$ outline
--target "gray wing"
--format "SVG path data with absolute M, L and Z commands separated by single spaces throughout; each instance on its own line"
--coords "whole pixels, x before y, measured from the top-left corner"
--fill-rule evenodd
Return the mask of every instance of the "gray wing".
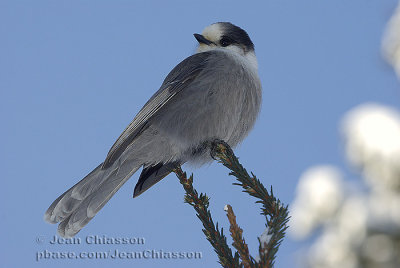
M 133 120 L 123 132 L 111 148 L 103 164 L 102 169 L 107 168 L 112 165 L 141 132 L 147 128 L 150 119 L 169 101 L 180 92 L 190 85 L 191 83 L 205 67 L 212 52 L 204 52 L 195 54 L 187 58 L 177 65 L 168 75 L 160 88 L 148 101 L 139 112 Z

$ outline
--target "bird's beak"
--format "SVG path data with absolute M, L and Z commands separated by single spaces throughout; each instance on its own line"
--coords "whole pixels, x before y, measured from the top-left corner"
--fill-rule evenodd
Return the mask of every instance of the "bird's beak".
M 203 35 L 199 34 L 194 34 L 194 36 L 199 43 L 202 44 L 209 45 L 213 43 L 214 42 L 212 42 L 204 37 Z

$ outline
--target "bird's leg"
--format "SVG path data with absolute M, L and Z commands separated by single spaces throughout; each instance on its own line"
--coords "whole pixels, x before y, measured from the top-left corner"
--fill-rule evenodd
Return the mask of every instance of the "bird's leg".
M 224 154 L 224 152 L 229 151 L 233 152 L 232 151 L 232 150 L 228 144 L 224 141 L 220 139 L 213 139 L 215 140 L 211 141 L 209 146 L 210 148 L 210 153 L 211 157 L 215 160 L 217 160 L 221 158 L 221 154 Z

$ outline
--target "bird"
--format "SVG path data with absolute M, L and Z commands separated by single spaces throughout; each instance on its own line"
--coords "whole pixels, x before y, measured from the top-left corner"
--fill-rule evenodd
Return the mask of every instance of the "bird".
M 201 34 L 193 34 L 198 43 L 196 51 L 177 65 L 166 77 L 161 86 L 142 108 L 112 146 L 103 162 L 98 165 L 94 170 L 56 199 L 45 213 L 44 220 L 53 224 L 58 223 L 58 234 L 62 237 L 69 238 L 75 236 L 100 210 L 130 177 L 139 169 L 143 168 L 135 187 L 133 197 L 137 197 L 169 174 L 175 167 L 188 163 L 198 167 L 212 161 L 210 143 L 216 139 L 224 141 L 233 149 L 245 138 L 253 127 L 260 111 L 262 98 L 262 88 L 258 73 L 258 65 L 254 45 L 246 31 L 230 22 L 216 22 L 204 28 Z

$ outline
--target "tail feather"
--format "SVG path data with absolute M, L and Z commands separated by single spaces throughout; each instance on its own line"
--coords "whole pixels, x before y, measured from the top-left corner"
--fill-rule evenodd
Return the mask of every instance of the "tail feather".
M 172 170 L 178 166 L 180 164 L 177 162 L 172 162 L 168 163 L 162 163 L 144 168 L 135 187 L 133 196 L 134 198 L 138 196 L 147 190 L 162 179 L 172 172 Z
M 78 233 L 99 211 L 132 175 L 138 170 L 141 165 L 132 160 L 127 160 L 122 163 L 118 163 L 118 167 L 112 166 L 105 170 L 101 170 L 101 164 L 88 175 L 58 198 L 53 203 L 46 212 L 45 218 L 48 222 L 53 223 L 60 222 L 58 229 L 58 233 L 63 237 L 71 237 Z
M 46 221 L 53 224 L 62 221 L 70 215 L 88 195 L 95 191 L 99 187 L 101 182 L 98 180 L 102 172 L 101 169 L 101 164 L 97 167 L 80 181 L 73 186 L 65 192 L 52 203 L 46 212 L 44 217 Z M 93 183 L 96 179 L 97 183 Z

